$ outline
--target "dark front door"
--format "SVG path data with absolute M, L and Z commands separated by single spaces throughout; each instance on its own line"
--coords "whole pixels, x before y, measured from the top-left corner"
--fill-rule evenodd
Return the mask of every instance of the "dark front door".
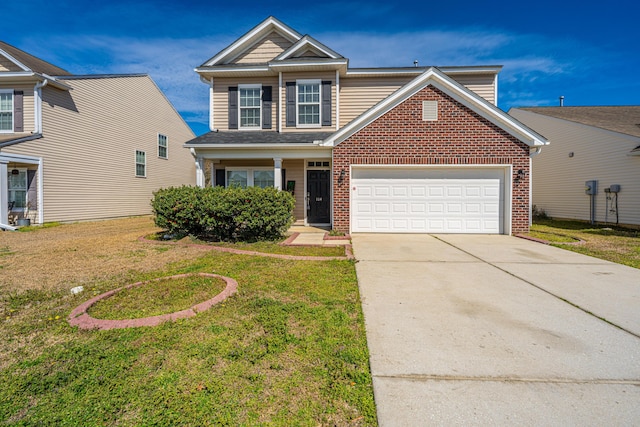
M 307 170 L 307 223 L 330 223 L 330 170 Z

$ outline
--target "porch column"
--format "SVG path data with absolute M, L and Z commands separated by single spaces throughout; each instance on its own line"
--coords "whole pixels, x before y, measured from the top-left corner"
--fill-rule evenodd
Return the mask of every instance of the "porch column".
M 0 160 L 0 224 L 8 224 L 8 167 L 7 169 L 8 161 Z
M 279 190 L 282 190 L 282 159 L 280 158 L 274 158 L 274 187 Z
M 205 185 L 204 167 L 203 166 L 204 162 L 202 157 L 198 156 L 195 161 L 196 169 L 196 186 L 203 188 Z

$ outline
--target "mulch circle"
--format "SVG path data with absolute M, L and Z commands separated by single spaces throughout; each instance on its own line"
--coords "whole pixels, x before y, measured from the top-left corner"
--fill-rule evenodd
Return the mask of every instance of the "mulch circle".
M 149 326 L 156 326 L 168 321 L 174 321 L 178 319 L 193 317 L 198 313 L 206 310 L 226 299 L 237 292 L 238 282 L 231 278 L 215 274 L 205 273 L 193 273 L 169 276 L 141 282 L 137 282 L 99 295 L 87 301 L 76 308 L 72 311 L 68 318 L 70 326 L 77 326 L 82 329 L 94 329 L 105 330 Z M 161 280 L 196 276 L 220 278 L 227 283 L 225 289 L 213 298 L 181 311 L 162 315 L 143 318 L 117 320 L 97 319 L 90 316 L 86 311 L 97 302 L 111 296 L 120 291 L 134 287 L 140 286 Z

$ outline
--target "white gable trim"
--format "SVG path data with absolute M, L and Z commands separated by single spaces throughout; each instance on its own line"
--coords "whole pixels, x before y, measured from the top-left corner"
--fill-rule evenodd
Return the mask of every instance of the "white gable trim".
M 287 59 L 292 57 L 298 53 L 311 49 L 319 52 L 327 56 L 328 58 L 335 59 L 343 58 L 343 56 L 318 41 L 307 35 L 305 35 L 302 39 L 298 40 L 295 44 L 275 58 L 273 61 L 278 61 Z
M 248 48 L 265 36 L 273 31 L 277 32 L 292 42 L 297 42 L 302 36 L 301 34 L 281 22 L 272 16 L 266 19 L 226 48 L 203 64 L 202 66 L 212 66 L 228 62 L 240 55 Z
M 331 146 L 337 145 L 378 118 L 426 87 L 430 85 L 442 91 L 481 116 L 520 140 L 530 146 L 541 146 L 549 144 L 546 139 L 468 89 L 456 82 L 434 67 L 430 67 L 422 74 L 380 102 L 324 141 L 322 145 Z
M 2 49 L 0 49 L 0 55 L 5 56 L 6 58 L 25 71 L 32 71 L 31 69 L 26 66 Z

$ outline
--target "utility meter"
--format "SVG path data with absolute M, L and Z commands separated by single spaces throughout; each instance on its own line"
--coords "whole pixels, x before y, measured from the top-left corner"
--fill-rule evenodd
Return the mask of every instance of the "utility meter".
M 597 194 L 597 181 L 595 180 L 585 181 L 585 194 L 589 195 L 593 195 Z

